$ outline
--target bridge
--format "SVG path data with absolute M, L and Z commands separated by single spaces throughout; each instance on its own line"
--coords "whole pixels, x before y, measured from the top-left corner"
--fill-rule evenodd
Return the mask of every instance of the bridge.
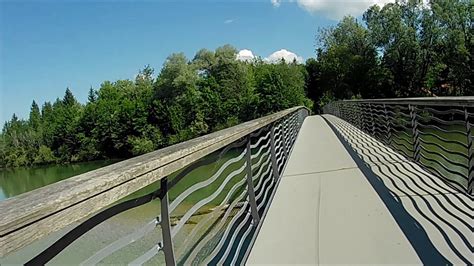
M 86 173 L 0 202 L 0 264 L 76 264 L 89 265 L 105 263 L 139 265 L 168 264 L 382 264 L 473 264 L 473 202 L 474 148 L 473 143 L 474 97 L 428 98 L 338 101 L 325 106 L 323 115 L 312 115 L 303 107 L 296 107 Z

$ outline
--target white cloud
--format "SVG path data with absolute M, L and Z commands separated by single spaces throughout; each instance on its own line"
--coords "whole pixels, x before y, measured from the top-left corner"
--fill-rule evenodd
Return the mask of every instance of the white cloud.
M 292 52 L 285 49 L 281 49 L 281 50 L 276 51 L 271 54 L 267 57 L 263 59 L 265 62 L 270 63 L 276 63 L 280 62 L 281 58 L 285 60 L 285 62 L 290 63 L 294 61 L 295 60 L 299 63 L 303 63 L 303 58 Z M 257 54 L 256 56 L 251 50 L 246 49 L 242 49 L 237 53 L 236 58 L 237 60 L 244 61 L 251 61 L 257 58 Z
M 275 52 L 268 56 L 265 60 L 271 63 L 279 62 L 282 59 L 289 63 L 294 61 L 295 59 L 298 63 L 302 63 L 303 62 L 303 58 L 300 56 L 296 55 L 296 54 L 285 49 L 281 49 L 281 50 Z
M 234 19 L 228 19 L 224 21 L 224 24 L 229 24 L 234 22 Z
M 386 4 L 392 2 L 396 2 L 393 0 L 296 0 L 298 6 L 307 11 L 313 14 L 320 14 L 332 19 L 338 20 L 346 15 L 359 16 L 363 14 L 367 9 L 369 7 L 375 4 L 382 6 Z M 271 0 L 272 5 L 278 7 L 282 0 Z M 279 2 L 276 6 L 274 2 Z M 288 2 L 293 2 L 292 0 Z
M 244 61 L 250 61 L 254 59 L 255 57 L 255 56 L 252 51 L 247 49 L 244 49 L 239 51 L 236 57 L 237 60 Z
M 281 3 L 281 0 L 271 0 L 272 5 L 275 7 L 279 7 Z

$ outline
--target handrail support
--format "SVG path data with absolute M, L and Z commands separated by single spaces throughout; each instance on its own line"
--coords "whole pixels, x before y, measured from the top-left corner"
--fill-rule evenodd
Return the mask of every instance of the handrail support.
M 419 159 L 420 155 L 419 139 L 418 124 L 416 114 L 416 106 L 412 105 L 409 105 L 410 114 L 412 131 L 413 139 L 413 158 L 415 162 L 418 162 L 420 158 Z
M 466 127 L 467 145 L 468 167 L 468 173 L 467 171 L 468 179 L 468 184 L 467 188 L 468 194 L 473 194 L 474 176 L 474 144 L 472 138 L 473 138 L 472 131 L 472 126 L 469 120 L 469 114 L 467 108 L 467 107 L 464 108 L 464 112 Z
M 166 265 L 171 266 L 176 265 L 174 254 L 171 234 L 170 217 L 169 209 L 168 186 L 168 178 L 166 177 L 160 180 L 160 184 L 161 194 L 160 192 L 161 212 L 161 218 L 160 223 L 162 231 L 163 245 L 162 249 L 164 253 Z
M 274 124 L 272 124 L 270 128 L 270 132 L 271 150 L 271 161 L 272 165 L 274 181 L 276 182 L 280 176 L 278 167 L 277 163 L 276 152 L 275 142 L 274 129 Z
M 260 220 L 257 207 L 254 188 L 253 180 L 251 156 L 251 139 L 249 135 L 248 137 L 246 150 L 246 160 L 247 164 L 246 167 L 247 173 L 246 177 L 247 181 L 247 189 L 249 198 L 249 202 L 251 207 L 251 213 L 253 220 L 253 225 L 257 225 L 258 224 Z

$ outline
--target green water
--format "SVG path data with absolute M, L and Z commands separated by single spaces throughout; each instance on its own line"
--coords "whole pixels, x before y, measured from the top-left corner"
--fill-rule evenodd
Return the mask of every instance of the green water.
M 45 186 L 68 178 L 80 174 L 108 165 L 118 161 L 116 160 L 104 160 L 100 161 L 96 161 L 65 165 L 52 165 L 39 167 L 8 169 L 0 169 L 0 201 Z

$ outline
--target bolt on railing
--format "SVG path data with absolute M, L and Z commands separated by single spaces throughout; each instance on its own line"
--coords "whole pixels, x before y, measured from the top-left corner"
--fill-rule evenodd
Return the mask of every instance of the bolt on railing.
M 39 195 L 32 193 L 21 198 L 0 202 L 0 207 L 24 220 L 31 219 L 25 228 L 9 230 L 8 223 L 15 220 L 0 218 L 0 232 L 7 232 L 2 235 L 2 255 L 23 247 L 30 240 L 22 237 L 35 230 L 45 230 L 44 234 L 53 232 L 54 228 L 44 228 L 42 223 L 45 219 L 51 224 L 55 223 L 67 231 L 62 213 L 73 214 L 66 219 L 80 223 L 30 259 L 26 258 L 29 265 L 45 264 L 55 258 L 60 259 L 64 249 L 77 241 L 89 241 L 87 233 L 100 224 L 121 213 L 159 200 L 159 215 L 154 219 L 109 243 L 96 249 L 94 254 L 74 264 L 93 265 L 114 257 L 117 252 L 158 232 L 160 237 L 154 240 L 152 248 L 130 257 L 130 264 L 139 265 L 149 262 L 163 263 L 167 265 L 186 264 L 237 264 L 245 261 L 266 212 L 303 121 L 309 113 L 307 109 L 299 107 L 290 109 L 215 133 L 164 150 L 132 159 L 66 180 L 63 184 L 53 184 L 36 193 L 71 190 L 71 198 L 76 192 L 69 182 L 76 184 L 90 184 L 85 192 L 77 193 L 78 201 L 72 201 L 69 207 L 64 201 L 60 211 L 49 214 L 51 207 L 44 210 L 43 217 L 37 221 L 38 215 L 25 216 L 15 207 L 25 205 Z M 140 189 L 145 191 L 152 186 L 151 192 L 125 199 L 108 206 L 111 202 L 110 197 L 122 198 Z M 113 172 L 117 183 L 97 185 L 109 171 Z M 85 209 L 96 208 L 92 217 L 81 208 L 76 212 L 68 212 L 84 202 Z M 99 208 L 91 200 L 104 195 L 100 203 L 109 200 L 109 204 Z M 62 201 L 37 202 L 39 209 Z M 158 164 L 153 160 L 164 160 Z M 141 184 L 131 188 L 137 182 Z M 112 190 L 114 194 L 105 194 Z
M 469 194 L 473 195 L 474 155 L 473 137 L 474 111 L 474 97 L 437 97 L 432 98 L 383 99 L 369 100 L 348 100 L 329 103 L 323 109 L 324 113 L 334 115 L 352 124 L 373 137 L 392 148 L 444 180 L 449 184 Z

